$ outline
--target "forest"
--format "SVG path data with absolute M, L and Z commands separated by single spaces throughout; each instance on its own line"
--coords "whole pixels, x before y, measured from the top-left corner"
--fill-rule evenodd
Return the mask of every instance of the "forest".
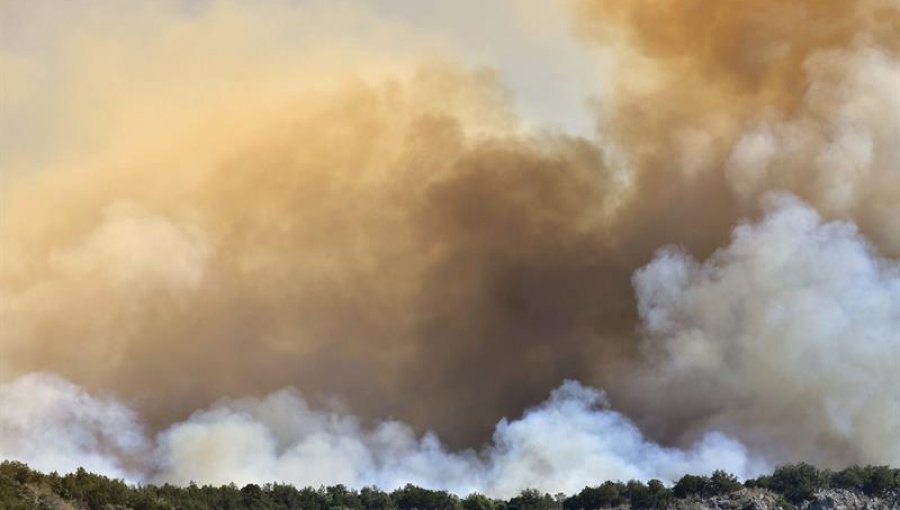
M 669 487 L 659 480 L 641 481 L 606 481 L 571 495 L 559 494 L 553 495 L 529 489 L 507 500 L 495 499 L 476 493 L 461 497 L 445 491 L 424 489 L 410 484 L 389 492 L 373 487 L 354 489 L 341 485 L 299 488 L 278 483 L 215 486 L 190 484 L 183 487 L 166 484 L 132 485 L 78 468 L 73 474 L 42 473 L 19 461 L 0 462 L 0 508 L 7 510 L 50 510 L 61 508 L 84 510 L 456 510 L 592 510 L 630 506 L 633 510 L 672 508 L 680 500 L 712 498 L 747 489 L 773 492 L 783 508 L 796 507 L 822 490 L 841 489 L 872 497 L 900 497 L 900 469 L 883 466 L 852 466 L 839 471 L 822 470 L 805 463 L 780 466 L 771 474 L 741 482 L 734 476 L 723 471 L 716 471 L 710 476 L 687 474 Z

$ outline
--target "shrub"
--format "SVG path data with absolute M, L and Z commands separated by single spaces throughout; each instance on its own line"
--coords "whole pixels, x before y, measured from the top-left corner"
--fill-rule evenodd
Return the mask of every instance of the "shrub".
M 795 504 L 805 500 L 811 500 L 815 492 L 828 487 L 828 479 L 813 466 L 805 463 L 799 464 L 780 466 L 774 472 L 769 483 L 769 488 L 774 491 L 785 496 L 790 501 Z

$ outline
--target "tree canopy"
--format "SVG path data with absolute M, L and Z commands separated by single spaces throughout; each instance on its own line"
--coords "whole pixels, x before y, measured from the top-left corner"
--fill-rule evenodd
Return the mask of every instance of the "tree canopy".
M 462 510 L 594 510 L 627 506 L 635 510 L 671 508 L 678 500 L 723 496 L 747 488 L 771 491 L 793 505 L 811 499 L 816 492 L 828 489 L 848 490 L 871 496 L 900 495 L 900 470 L 884 466 L 851 466 L 840 471 L 821 470 L 804 463 L 780 466 L 771 474 L 740 483 L 732 474 L 716 470 L 711 476 L 686 474 L 669 488 L 659 480 L 641 481 L 605 481 L 568 497 L 563 494 L 551 495 L 530 488 L 507 500 L 495 499 L 475 493 L 462 498 L 446 491 L 427 489 L 410 484 L 388 493 L 376 487 L 364 487 L 358 490 L 341 485 L 298 488 L 288 484 L 277 483 L 215 486 L 190 484 L 183 487 L 171 485 L 129 485 L 122 481 L 91 473 L 81 468 L 70 474 L 41 473 L 20 462 L 6 461 L 0 463 L 0 508 L 7 510 L 55 509 L 54 501 L 63 501 L 80 510 Z

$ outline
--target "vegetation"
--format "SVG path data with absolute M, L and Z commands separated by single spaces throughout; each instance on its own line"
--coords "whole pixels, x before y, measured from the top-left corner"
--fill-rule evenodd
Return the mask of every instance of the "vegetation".
M 810 499 L 818 491 L 829 489 L 841 489 L 859 492 L 869 496 L 882 496 L 890 492 L 900 490 L 900 469 L 893 469 L 887 466 L 852 466 L 840 471 L 819 470 L 813 466 L 805 463 L 782 466 L 777 468 L 772 475 L 746 481 L 746 486 L 763 488 L 784 496 L 789 502 L 796 503 Z
M 286 484 L 203 486 L 144 485 L 134 486 L 80 469 L 67 475 L 40 473 L 19 462 L 8 461 L 0 463 L 0 508 L 7 510 L 70 508 L 81 510 L 455 510 L 592 510 L 628 506 L 635 510 L 671 508 L 678 500 L 726 496 L 745 487 L 771 491 L 788 503 L 797 504 L 826 489 L 843 489 L 871 496 L 882 496 L 900 493 L 900 470 L 882 466 L 853 466 L 837 472 L 821 470 L 804 463 L 779 467 L 772 473 L 741 484 L 734 476 L 723 471 L 716 471 L 710 476 L 685 475 L 669 489 L 660 480 L 617 482 L 607 481 L 568 497 L 562 494 L 552 495 L 529 489 L 508 500 L 499 500 L 475 493 L 462 498 L 445 491 L 424 489 L 410 484 L 388 493 L 372 486 L 356 490 L 340 485 L 317 488 L 297 488 Z

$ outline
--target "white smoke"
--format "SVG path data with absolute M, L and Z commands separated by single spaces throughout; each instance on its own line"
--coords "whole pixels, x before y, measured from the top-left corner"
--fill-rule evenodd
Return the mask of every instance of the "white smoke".
M 709 432 L 687 449 L 666 448 L 647 439 L 629 419 L 621 414 L 603 407 L 605 400 L 602 393 L 568 380 L 554 391 L 545 403 L 529 411 L 519 420 L 500 422 L 495 430 L 494 445 L 488 452 L 489 477 L 483 490 L 489 494 L 510 495 L 525 487 L 533 487 L 548 492 L 574 493 L 586 486 L 607 480 L 658 479 L 669 482 L 676 480 L 686 473 L 709 473 L 716 469 L 725 469 L 743 478 L 760 473 L 768 468 L 761 459 L 753 456 L 739 443 L 717 432 Z
M 295 390 L 282 390 L 263 398 L 224 401 L 168 428 L 156 437 L 154 459 L 141 476 L 122 470 L 125 459 L 147 452 L 149 443 L 126 405 L 91 396 L 70 383 L 51 375 L 32 374 L 0 386 L 0 430 L 4 430 L 0 456 L 23 460 L 41 469 L 69 471 L 80 465 L 105 474 L 152 482 L 238 484 L 278 481 L 304 486 L 341 483 L 356 487 L 375 485 L 388 490 L 410 483 L 465 494 L 475 491 L 506 498 L 525 488 L 572 492 L 607 479 L 660 479 L 671 482 L 686 473 L 707 473 L 722 467 L 745 478 L 767 468 L 763 462 L 750 456 L 742 445 L 718 433 L 710 433 L 688 450 L 665 448 L 646 439 L 626 417 L 607 408 L 603 393 L 567 380 L 542 404 L 526 412 L 520 419 L 498 423 L 491 446 L 479 453 L 473 451 L 449 452 L 433 433 L 418 437 L 409 426 L 393 420 L 367 426 L 353 416 L 332 410 L 313 410 Z
M 71 472 L 78 467 L 134 481 L 136 475 L 125 468 L 125 464 L 132 457 L 148 451 L 148 444 L 134 413 L 127 407 L 116 401 L 91 395 L 72 383 L 52 375 L 35 373 L 23 376 L 13 381 L 0 385 L 0 458 L 22 459 L 38 470 Z
M 770 198 L 768 216 L 758 223 L 738 226 L 729 245 L 701 264 L 678 250 L 665 250 L 635 276 L 640 313 L 647 336 L 647 351 L 657 356 L 653 369 L 654 391 L 688 409 L 716 410 L 705 417 L 696 429 L 716 428 L 733 435 L 775 462 L 806 460 L 835 466 L 849 462 L 900 463 L 900 337 L 900 263 L 879 257 L 850 222 L 824 222 L 814 210 L 789 195 Z

